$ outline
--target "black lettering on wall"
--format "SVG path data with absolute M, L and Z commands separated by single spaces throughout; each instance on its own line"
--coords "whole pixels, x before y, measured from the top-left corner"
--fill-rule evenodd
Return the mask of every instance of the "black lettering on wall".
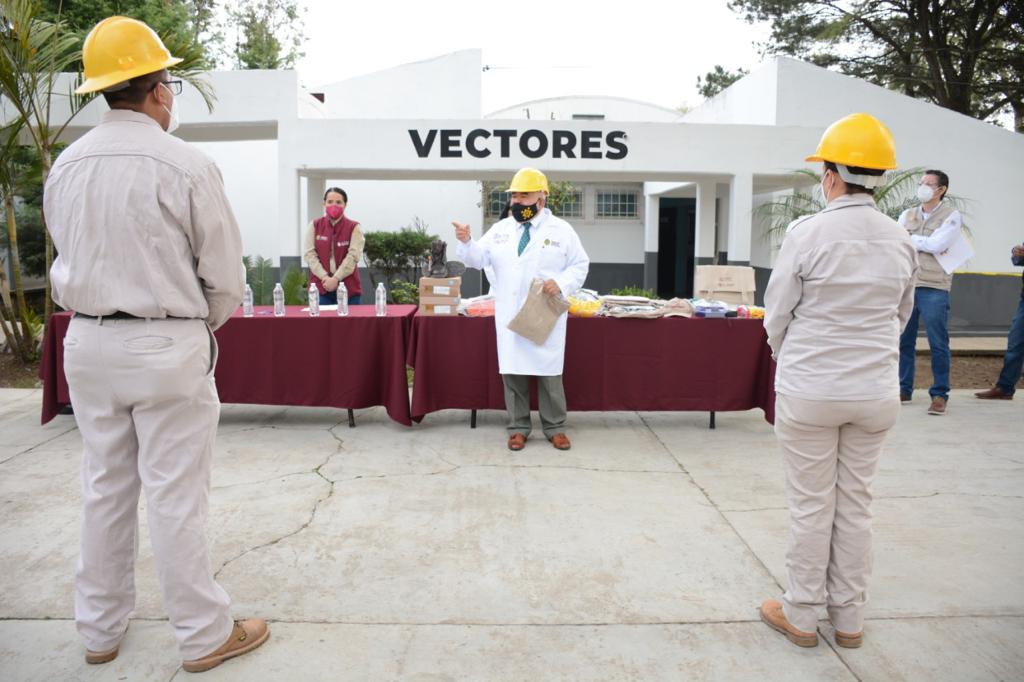
M 518 131 L 514 130 L 494 130 L 493 135 L 501 140 L 500 155 L 503 158 L 508 158 L 510 155 L 510 140 L 518 135 Z
M 437 129 L 430 129 L 424 142 L 420 136 L 419 131 L 411 129 L 408 131 L 414 145 L 417 155 L 421 158 L 426 158 L 429 154 L 437 134 Z
M 567 158 L 576 158 L 575 151 L 575 147 L 577 143 L 576 135 L 572 131 L 557 130 L 553 131 L 552 148 L 553 158 L 562 158 L 563 154 Z
M 481 149 L 476 146 L 476 141 L 480 138 L 488 138 L 492 135 L 489 131 L 482 129 L 473 129 L 466 137 L 465 141 L 466 149 L 470 155 L 476 158 L 485 158 L 492 153 L 490 149 L 485 148 Z
M 581 136 L 582 143 L 581 158 L 588 159 L 598 159 L 602 158 L 601 148 L 601 131 L 582 131 Z
M 628 152 L 627 146 L 622 142 L 626 137 L 625 131 L 611 131 L 606 138 L 606 144 L 612 151 L 606 152 L 605 157 L 609 159 L 616 160 L 625 158 Z
M 546 154 L 549 144 L 546 136 L 543 132 L 536 130 L 527 130 L 520 138 L 519 146 L 522 154 L 529 158 L 539 158 Z M 536 149 L 531 148 L 531 140 L 537 140 Z
M 462 131 L 457 129 L 441 129 L 441 147 L 440 156 L 443 158 L 462 158 L 462 153 L 460 148 Z

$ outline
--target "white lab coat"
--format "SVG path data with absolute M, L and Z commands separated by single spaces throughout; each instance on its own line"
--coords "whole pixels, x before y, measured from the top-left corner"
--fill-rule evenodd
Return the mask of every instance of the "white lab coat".
M 545 208 L 531 224 L 531 239 L 521 256 L 517 255 L 518 243 L 522 233 L 512 216 L 498 222 L 478 241 L 457 244 L 456 254 L 468 267 L 492 269 L 494 277 L 491 281 L 491 292 L 495 297 L 495 320 L 500 373 L 539 376 L 557 376 L 563 373 L 565 339 L 567 315 L 562 314 L 544 345 L 539 345 L 509 330 L 507 325 L 522 307 L 533 279 L 552 279 L 560 286 L 563 296 L 570 296 L 583 285 L 589 271 L 589 258 L 572 226 Z

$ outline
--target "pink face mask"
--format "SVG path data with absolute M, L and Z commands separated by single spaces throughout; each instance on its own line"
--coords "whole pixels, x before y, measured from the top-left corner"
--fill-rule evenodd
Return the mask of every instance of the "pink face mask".
M 333 220 L 337 220 L 343 215 L 344 211 L 344 207 L 339 205 L 333 204 L 326 207 L 326 213 L 329 218 Z

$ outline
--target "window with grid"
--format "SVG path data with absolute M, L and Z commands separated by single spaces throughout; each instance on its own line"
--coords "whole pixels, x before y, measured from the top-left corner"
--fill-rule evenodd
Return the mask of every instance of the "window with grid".
M 574 191 L 566 196 L 557 214 L 563 217 L 570 217 L 579 218 L 584 216 L 583 211 L 584 203 L 582 191 Z
M 638 193 L 634 191 L 597 191 L 596 196 L 596 218 L 633 218 L 638 217 L 637 206 Z
M 505 191 L 495 190 L 491 190 L 488 195 L 486 205 L 486 216 L 497 218 L 501 213 L 506 203 L 510 197 L 510 193 Z

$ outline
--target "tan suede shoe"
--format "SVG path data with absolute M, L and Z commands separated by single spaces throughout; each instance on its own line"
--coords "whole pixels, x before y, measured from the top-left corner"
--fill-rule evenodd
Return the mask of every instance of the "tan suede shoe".
M 934 397 L 928 410 L 928 414 L 940 416 L 945 414 L 946 412 L 947 399 L 940 396 Z
M 836 645 L 846 648 L 858 648 L 862 646 L 863 640 L 863 631 L 853 634 L 843 633 L 837 630 L 834 632 Z
M 119 643 L 118 645 L 109 650 L 97 652 L 86 649 L 85 660 L 87 664 L 102 664 L 116 659 L 119 652 Z
M 760 608 L 761 620 L 773 629 L 783 634 L 793 643 L 801 647 L 815 647 L 818 643 L 818 637 L 816 632 L 806 632 L 799 630 L 790 624 L 785 616 L 781 602 L 774 599 L 770 599 L 763 602 Z
M 997 385 L 991 388 L 974 394 L 976 398 L 990 400 L 1013 400 L 1013 394 L 1006 392 Z
M 229 659 L 248 653 L 263 644 L 269 638 L 269 630 L 265 621 L 261 619 L 249 619 L 241 621 L 235 621 L 231 635 L 222 646 L 202 658 L 183 662 L 183 669 L 188 672 L 201 672 L 214 668 Z
M 116 646 L 105 651 L 98 651 L 86 650 L 85 657 L 86 664 L 102 664 L 114 660 L 118 656 L 120 643 L 122 642 L 127 631 L 127 625 L 124 634 L 122 634 L 121 639 Z

